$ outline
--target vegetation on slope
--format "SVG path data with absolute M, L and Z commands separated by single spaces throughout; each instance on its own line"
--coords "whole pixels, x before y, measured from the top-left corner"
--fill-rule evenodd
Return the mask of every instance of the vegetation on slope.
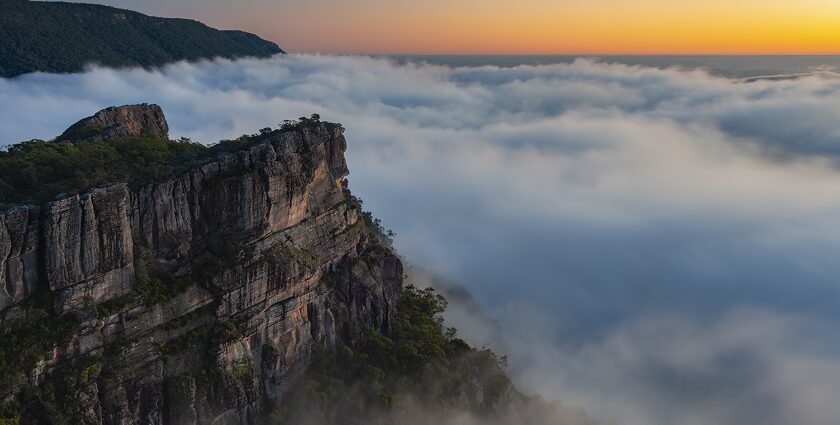
M 0 0 L 0 77 L 12 77 L 31 72 L 80 72 L 91 62 L 112 67 L 140 66 L 145 67 L 158 66 L 175 61 L 219 57 L 231 58 L 249 56 L 264 57 L 283 52 L 278 46 L 255 35 L 240 31 L 219 31 L 194 20 L 150 17 L 136 12 L 98 5 L 57 2 L 36 2 L 25 0 Z
M 449 409 L 472 413 L 478 416 L 492 414 L 496 406 L 505 404 L 509 398 L 519 396 L 503 369 L 507 360 L 486 349 L 474 349 L 457 337 L 454 329 L 444 327 L 441 315 L 447 306 L 443 297 L 432 290 L 407 286 L 400 294 L 397 318 L 392 331 L 386 335 L 380 335 L 370 328 L 361 329 L 353 346 L 341 345 L 332 352 L 316 345 L 312 362 L 305 375 L 271 414 L 269 424 L 349 424 L 390 423 L 411 405 L 423 410 L 443 412 Z
M 25 374 L 35 368 L 38 362 L 50 357 L 49 351 L 56 345 L 67 341 L 78 328 L 78 323 L 72 320 L 57 320 L 50 312 L 51 299 L 48 294 L 30 298 L 22 306 L 22 321 L 16 325 L 14 330 L 0 336 L 0 391 L 4 392 L 24 379 Z
M 161 136 L 147 134 L 136 138 L 114 138 L 80 143 L 33 140 L 12 145 L 5 151 L 0 151 L 0 204 L 28 202 L 39 204 L 46 202 L 61 193 L 73 194 L 107 182 L 124 182 L 135 184 L 163 179 L 180 170 L 188 169 L 198 161 L 223 153 L 236 151 L 258 143 L 274 131 L 293 131 L 303 126 L 314 125 L 321 121 L 315 113 L 311 118 L 302 117 L 299 121 L 287 121 L 280 126 L 280 130 L 264 129 L 258 134 L 246 135 L 233 140 L 225 140 L 211 147 L 183 138 L 173 141 Z
M 169 173 L 178 162 L 186 157 L 204 152 L 208 148 L 188 140 L 174 141 L 155 135 L 147 135 L 134 139 L 115 139 L 94 141 L 77 144 L 66 142 L 54 142 L 34 140 L 10 146 L 7 152 L 0 152 L 0 203 L 10 203 L 26 201 L 43 203 L 60 193 L 73 193 L 108 181 L 121 181 L 126 182 L 142 179 L 153 179 Z

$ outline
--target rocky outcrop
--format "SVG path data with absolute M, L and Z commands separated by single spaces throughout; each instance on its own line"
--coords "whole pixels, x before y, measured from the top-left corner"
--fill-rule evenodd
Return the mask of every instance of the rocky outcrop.
M 152 104 L 141 104 L 107 108 L 98 112 L 93 116 L 82 119 L 70 127 L 61 135 L 55 139 L 61 141 L 71 141 L 76 143 L 113 138 L 124 138 L 137 137 L 144 133 L 167 137 L 169 131 L 168 124 L 160 107 Z
M 51 345 L 36 369 L 18 375 L 1 389 L 8 400 L 25 384 L 38 385 L 72 375 L 75 385 L 62 402 L 81 424 L 259 424 L 266 405 L 279 400 L 306 367 L 313 344 L 329 346 L 351 338 L 353 329 L 366 324 L 384 332 L 391 326 L 403 277 L 402 265 L 378 231 L 363 218 L 360 204 L 346 188 L 345 142 L 341 125 L 310 121 L 294 128 L 266 133 L 236 149 L 223 151 L 157 182 L 138 185 L 115 182 L 38 206 L 15 206 L 0 213 L 0 265 L 3 271 L 0 299 L 5 333 L 25 325 L 26 299 L 35 292 L 49 299 L 54 321 L 77 321 L 73 334 Z M 73 127 L 102 128 L 100 133 L 70 140 L 136 135 L 145 131 L 166 133 L 167 125 L 155 107 L 110 108 Z

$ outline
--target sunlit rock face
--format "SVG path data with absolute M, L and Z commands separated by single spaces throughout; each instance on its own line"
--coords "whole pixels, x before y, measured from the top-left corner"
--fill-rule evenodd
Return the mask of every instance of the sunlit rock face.
M 306 367 L 313 344 L 333 345 L 350 337 L 351 330 L 365 324 L 384 332 L 391 327 L 403 278 L 402 264 L 376 231 L 361 218 L 361 205 L 346 188 L 345 139 L 341 125 L 315 122 L 305 126 L 263 133 L 257 141 L 187 166 L 161 181 L 139 185 L 117 182 L 70 195 L 63 195 L 42 206 L 9 206 L 0 212 L 0 304 L 4 334 L 27 326 L 29 303 L 46 298 L 52 320 L 79 323 L 72 335 L 57 343 L 37 368 L 2 384 L 5 398 L 14 397 L 26 384 L 41 385 L 59 372 L 82 371 L 86 379 L 70 391 L 74 406 L 88 424 L 256 424 L 268 403 L 278 400 Z M 141 105 L 107 109 L 69 129 L 56 143 L 167 133 L 168 127 L 157 105 Z M 82 127 L 80 139 L 66 138 Z
M 121 137 L 136 137 L 145 133 L 153 135 L 168 136 L 169 127 L 162 110 L 158 105 L 142 104 L 106 108 L 89 117 L 85 118 L 70 127 L 61 135 L 56 138 L 57 141 L 70 141 L 75 143 Z

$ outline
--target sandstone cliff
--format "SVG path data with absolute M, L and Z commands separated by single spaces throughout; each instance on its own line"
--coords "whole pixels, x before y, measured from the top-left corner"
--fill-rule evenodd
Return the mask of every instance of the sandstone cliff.
M 350 337 L 351 330 L 365 324 L 383 332 L 391 326 L 403 277 L 402 265 L 346 187 L 345 139 L 341 125 L 309 121 L 305 124 L 244 139 L 235 149 L 224 149 L 152 183 L 113 182 L 39 205 L 4 206 L 0 213 L 0 316 L 7 358 L 0 383 L 0 392 L 7 401 L 32 391 L 36 401 L 49 398 L 48 389 L 62 387 L 61 399 L 53 402 L 73 410 L 71 424 L 257 424 L 266 404 L 280 399 L 305 368 L 314 343 L 329 347 Z M 108 109 L 78 123 L 57 139 L 78 143 L 148 133 L 165 135 L 169 129 L 159 108 L 151 104 Z

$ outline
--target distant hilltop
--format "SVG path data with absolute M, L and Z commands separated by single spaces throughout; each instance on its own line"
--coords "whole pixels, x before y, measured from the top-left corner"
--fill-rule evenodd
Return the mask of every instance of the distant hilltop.
M 83 71 L 85 66 L 92 63 L 110 67 L 154 67 L 181 60 L 196 60 L 210 58 L 266 57 L 284 52 L 278 45 L 247 32 L 231 30 L 217 30 L 195 20 L 151 17 L 137 12 L 100 5 L 74 3 L 19 0 L 0 0 L 0 77 L 13 77 L 32 72 L 70 73 Z

